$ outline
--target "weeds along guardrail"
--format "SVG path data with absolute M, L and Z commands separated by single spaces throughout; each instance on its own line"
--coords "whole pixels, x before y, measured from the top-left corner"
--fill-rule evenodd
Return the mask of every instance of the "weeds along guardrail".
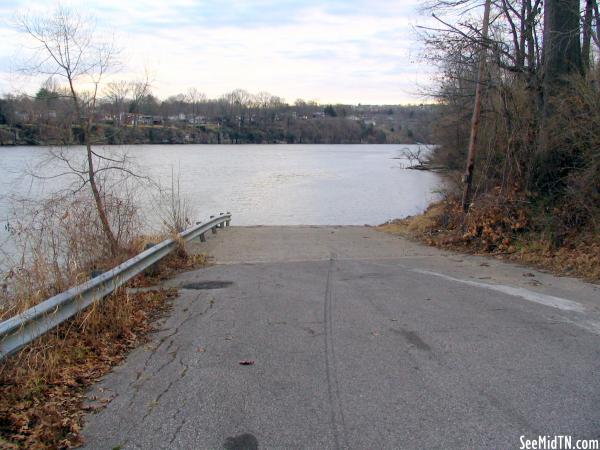
M 176 248 L 177 244 L 177 239 L 167 239 L 108 271 L 82 284 L 73 287 L 5 321 L 0 323 L 0 360 L 9 356 L 84 309 L 96 301 L 101 300 L 116 289 L 160 260 Z M 179 238 L 189 241 L 197 237 L 204 243 L 206 232 L 216 233 L 218 228 L 229 226 L 231 219 L 231 213 L 223 214 L 217 217 L 211 216 L 210 220 L 205 223 L 199 223 L 195 226 L 179 234 Z

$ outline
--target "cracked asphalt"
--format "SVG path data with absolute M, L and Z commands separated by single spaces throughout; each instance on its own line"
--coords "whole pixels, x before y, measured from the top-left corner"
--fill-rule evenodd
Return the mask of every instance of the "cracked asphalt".
M 106 407 L 88 416 L 83 434 L 89 449 L 249 449 L 260 448 L 361 449 L 412 448 L 520 448 L 520 437 L 567 434 L 576 439 L 600 438 L 600 287 L 487 258 L 444 252 L 364 227 L 306 227 L 233 227 L 189 248 L 214 255 L 215 265 L 179 275 L 165 284 L 180 289 L 171 314 L 160 322 L 158 332 L 92 389 L 90 396 L 110 400 Z

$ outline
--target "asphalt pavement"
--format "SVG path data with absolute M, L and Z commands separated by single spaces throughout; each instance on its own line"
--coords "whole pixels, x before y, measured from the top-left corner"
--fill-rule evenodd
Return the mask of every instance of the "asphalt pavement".
M 570 278 L 562 278 L 493 259 L 446 252 L 421 245 L 365 227 L 306 227 L 231 227 L 189 248 L 214 256 L 213 266 L 181 274 L 165 284 L 180 289 L 172 313 L 159 324 L 159 330 L 90 392 L 90 396 L 109 400 L 107 407 L 89 415 L 83 433 L 88 449 L 213 449 L 296 448 L 327 449 L 520 448 L 522 437 L 569 435 L 576 439 L 600 438 L 600 287 Z

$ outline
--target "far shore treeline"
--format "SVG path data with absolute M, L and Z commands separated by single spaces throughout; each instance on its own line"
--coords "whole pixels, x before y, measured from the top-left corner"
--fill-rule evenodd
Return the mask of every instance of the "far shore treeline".
M 209 99 L 195 89 L 161 100 L 152 94 L 145 82 L 113 82 L 109 84 L 94 114 L 92 131 L 95 144 L 241 144 L 256 143 L 323 144 L 394 143 L 411 144 L 430 141 L 430 127 L 438 110 L 437 105 L 323 105 L 313 101 L 296 100 L 293 104 L 289 104 L 279 97 L 266 93 L 252 94 L 239 88 L 216 99 Z M 50 78 L 34 95 L 6 95 L 0 99 L 0 145 L 73 145 L 82 143 L 82 137 L 70 96 Z

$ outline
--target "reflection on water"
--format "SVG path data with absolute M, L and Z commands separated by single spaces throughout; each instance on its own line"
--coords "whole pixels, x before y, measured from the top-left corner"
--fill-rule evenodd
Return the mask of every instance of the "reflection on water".
M 340 224 L 347 225 L 378 224 L 390 219 L 414 214 L 422 211 L 435 196 L 434 192 L 442 181 L 436 174 L 401 169 L 403 145 L 147 145 L 115 147 L 113 149 L 126 151 L 147 174 L 170 186 L 172 170 L 179 172 L 181 192 L 189 199 L 200 219 L 219 212 L 232 211 L 234 225 L 255 225 Z M 44 157 L 47 150 L 41 147 L 0 148 L 0 186 L 3 194 L 20 193 L 38 197 L 62 186 L 62 179 L 42 181 L 23 176 L 24 170 Z M 0 214 L 3 222 L 7 215 L 6 199 L 0 199 Z

